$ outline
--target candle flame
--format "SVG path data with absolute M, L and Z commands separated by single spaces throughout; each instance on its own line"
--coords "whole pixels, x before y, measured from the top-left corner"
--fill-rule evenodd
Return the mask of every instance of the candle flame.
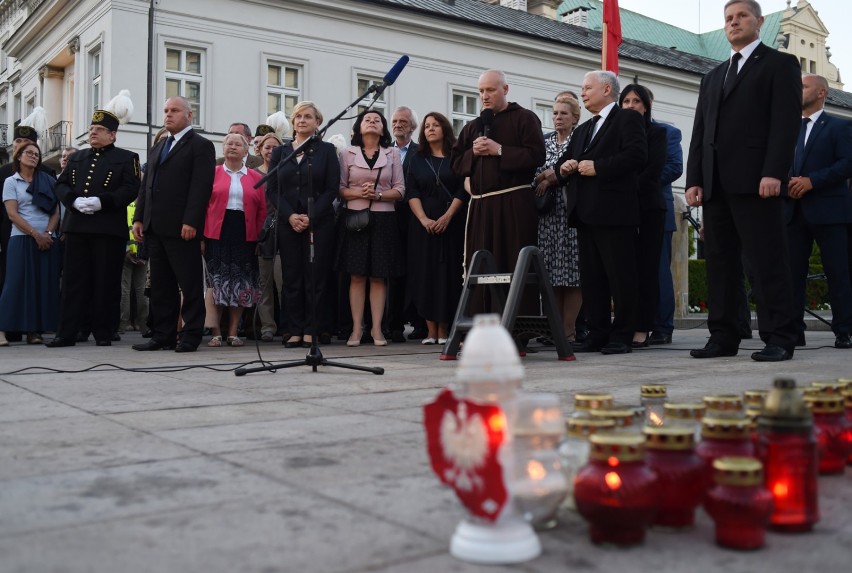
M 613 490 L 617 490 L 621 487 L 622 481 L 619 475 L 615 472 L 607 472 L 604 477 L 604 479 L 609 488 Z
M 506 426 L 506 421 L 504 416 L 502 412 L 491 415 L 488 419 L 488 425 L 490 432 L 495 433 L 504 431 Z
M 776 482 L 774 485 L 772 490 L 775 497 L 783 498 L 787 497 L 789 488 L 785 482 Z
M 659 415 L 654 412 L 650 412 L 649 417 L 650 421 L 653 426 L 659 426 L 663 425 L 663 422 Z
M 610 456 L 607 460 L 608 465 L 611 467 L 617 467 L 619 464 L 619 460 L 618 458 L 614 456 Z
M 539 462 L 535 460 L 530 460 L 527 465 L 527 471 L 530 479 L 537 481 L 541 480 L 545 477 L 547 472 L 544 466 Z

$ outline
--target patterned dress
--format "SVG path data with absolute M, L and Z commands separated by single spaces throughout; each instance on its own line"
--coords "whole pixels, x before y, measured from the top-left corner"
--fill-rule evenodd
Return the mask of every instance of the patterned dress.
M 555 208 L 549 213 L 538 218 L 538 245 L 544 257 L 552 286 L 569 287 L 580 287 L 579 252 L 576 228 L 569 227 L 566 198 L 563 190 L 559 189 L 555 196 Z M 557 142 L 557 133 L 553 132 L 545 138 L 546 154 L 545 164 L 536 170 L 536 175 L 546 169 L 552 167 L 566 150 L 570 139 L 570 135 L 562 145 Z M 551 187 L 547 192 L 554 192 Z

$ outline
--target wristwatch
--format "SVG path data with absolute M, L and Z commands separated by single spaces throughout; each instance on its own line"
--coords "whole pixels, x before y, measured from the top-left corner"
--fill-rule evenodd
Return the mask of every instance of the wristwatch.
M 378 201 L 382 202 L 383 193 L 380 191 L 377 192 L 378 197 Z

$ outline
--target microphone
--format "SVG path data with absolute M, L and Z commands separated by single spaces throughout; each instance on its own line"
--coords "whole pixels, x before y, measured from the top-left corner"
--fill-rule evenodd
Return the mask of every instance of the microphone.
M 480 119 L 482 123 L 483 127 L 483 137 L 490 137 L 490 130 L 493 123 L 494 116 L 494 112 L 491 108 L 486 108 L 481 111 L 480 115 Z
M 393 85 L 409 61 L 409 56 L 403 55 L 394 65 L 383 78 L 382 83 L 371 87 L 371 91 L 374 91 L 378 95 L 382 94 L 388 86 Z

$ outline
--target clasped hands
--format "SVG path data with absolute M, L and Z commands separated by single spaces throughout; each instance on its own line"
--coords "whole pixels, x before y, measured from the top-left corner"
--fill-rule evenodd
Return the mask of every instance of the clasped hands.
M 596 176 L 595 164 L 593 160 L 585 160 L 579 161 L 571 159 L 560 165 L 560 174 L 564 177 L 578 172 L 581 176 Z
M 501 145 L 488 137 L 481 136 L 473 141 L 472 151 L 475 156 L 496 156 L 500 154 Z
M 375 182 L 363 182 L 362 185 L 362 189 L 360 193 L 360 198 L 371 200 L 378 200 L 378 193 L 375 188 Z
M 73 207 L 80 212 L 84 214 L 92 214 L 102 209 L 102 205 L 100 199 L 97 197 L 79 197 L 73 201 Z
M 309 225 L 309 217 L 305 214 L 298 214 L 294 213 L 289 217 L 288 221 L 295 232 L 300 233 L 307 229 Z

